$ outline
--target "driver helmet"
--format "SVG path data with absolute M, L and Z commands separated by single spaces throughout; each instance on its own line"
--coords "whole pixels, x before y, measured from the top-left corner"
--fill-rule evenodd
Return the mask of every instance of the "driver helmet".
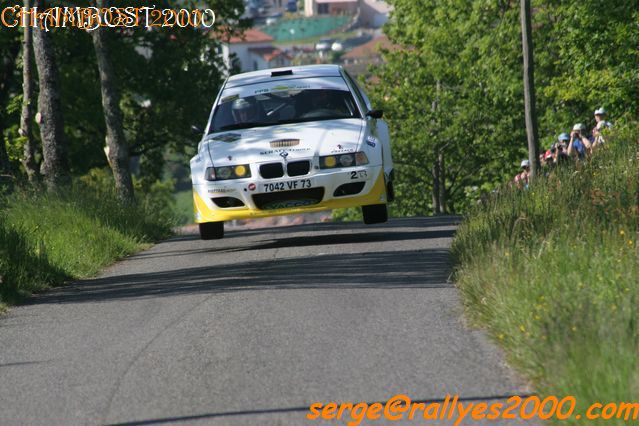
M 232 109 L 232 113 L 235 120 L 239 123 L 244 122 L 248 122 L 253 121 L 256 117 L 256 106 L 245 98 L 238 98 L 233 102 Z

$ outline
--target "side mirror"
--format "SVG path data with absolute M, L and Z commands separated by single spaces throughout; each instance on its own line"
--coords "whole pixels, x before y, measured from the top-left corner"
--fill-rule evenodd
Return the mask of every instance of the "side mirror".
M 196 134 L 197 135 L 201 135 L 203 132 L 203 130 L 199 127 L 195 125 L 191 125 L 190 130 L 191 128 L 192 133 Z
M 383 116 L 383 110 L 375 110 L 375 109 L 367 112 L 366 116 L 375 119 L 381 119 Z

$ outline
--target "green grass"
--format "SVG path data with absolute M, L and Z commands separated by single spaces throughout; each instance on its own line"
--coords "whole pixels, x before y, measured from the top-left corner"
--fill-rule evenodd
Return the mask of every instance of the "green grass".
M 483 325 L 505 349 L 511 362 L 524 373 L 542 395 L 575 395 L 581 411 L 592 402 L 636 401 L 639 397 L 639 255 L 639 128 L 618 131 L 605 149 L 596 152 L 591 161 L 580 167 L 567 166 L 547 178 L 540 179 L 528 191 L 506 190 L 470 213 L 458 231 L 453 244 L 453 253 L 458 263 L 456 277 L 470 318 L 477 324 Z M 583 419 L 556 423 L 568 424 L 587 424 Z M 627 424 L 623 420 L 607 420 L 606 425 Z
M 189 224 L 194 222 L 193 192 L 189 189 L 190 190 L 181 191 L 174 194 L 175 202 L 175 213 L 178 224 L 182 225 Z
M 103 191 L 79 183 L 63 195 L 17 193 L 3 199 L 0 205 L 0 304 L 3 310 L 5 305 L 17 303 L 30 294 L 75 279 L 92 276 L 116 260 L 140 250 L 152 242 L 170 235 L 173 218 L 157 209 L 157 204 L 146 198 L 134 205 L 121 205 L 111 191 Z

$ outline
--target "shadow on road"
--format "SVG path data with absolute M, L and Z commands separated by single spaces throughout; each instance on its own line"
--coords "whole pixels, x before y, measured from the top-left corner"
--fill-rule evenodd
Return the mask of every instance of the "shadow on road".
M 450 270 L 449 250 L 437 248 L 402 251 L 368 251 L 364 248 L 356 253 L 300 255 L 294 258 L 272 258 L 242 262 L 241 253 L 229 263 L 211 257 L 211 266 L 183 267 L 161 272 L 133 273 L 76 282 L 70 286 L 56 289 L 29 299 L 28 304 L 43 304 L 99 302 L 203 293 L 219 293 L 256 290 L 329 289 L 360 288 L 393 289 L 406 288 L 439 288 L 452 286 L 446 281 Z M 356 244 L 365 246 L 372 243 L 449 238 L 455 233 L 452 227 L 459 222 L 459 216 L 399 219 L 373 227 L 351 223 L 332 223 L 312 224 L 278 229 L 274 231 L 255 230 L 232 232 L 230 236 L 247 238 L 203 243 L 187 243 L 197 236 L 180 236 L 172 240 L 180 248 L 141 253 L 130 259 L 137 262 L 155 258 L 174 258 L 180 256 L 256 251 L 271 249 Z
M 106 426 L 115 426 L 154 425 L 168 423 L 188 422 L 221 417 L 228 417 L 254 415 L 302 412 L 309 412 L 309 406 L 303 407 L 295 407 L 271 409 L 236 411 L 203 414 L 197 415 L 151 419 L 111 424 Z M 457 402 L 482 402 L 506 400 L 514 395 L 510 395 L 481 396 L 475 397 L 458 397 Z M 431 404 L 436 403 L 442 403 L 446 400 L 443 398 L 439 399 L 432 399 L 412 400 L 413 403 Z M 522 398 L 533 396 L 533 394 L 519 394 L 518 396 Z M 373 402 L 368 402 L 369 405 L 379 402 L 383 405 L 388 401 L 377 401 Z M 349 417 L 346 414 L 345 419 Z
M 179 269 L 163 272 L 122 275 L 78 282 L 70 287 L 60 288 L 31 299 L 28 304 L 102 302 L 134 298 L 157 297 L 199 293 L 217 293 L 250 290 L 376 288 L 380 289 L 417 288 L 435 288 L 448 287 L 447 278 L 450 265 L 448 251 L 443 249 L 429 249 L 416 251 L 326 255 L 313 256 L 312 263 L 307 257 L 271 260 Z
M 282 237 L 270 235 L 265 240 L 253 241 L 243 246 L 220 245 L 212 243 L 210 247 L 193 249 L 166 251 L 158 253 L 150 252 L 137 254 L 134 258 L 144 258 L 148 259 L 155 258 L 183 256 L 198 254 L 206 254 L 240 252 L 244 251 L 299 247 L 325 246 L 351 244 L 360 244 L 381 242 L 404 241 L 443 238 L 452 238 L 455 230 L 437 230 L 433 231 L 399 232 L 381 232 L 341 234 L 332 234 L 292 237 Z M 189 240 L 199 240 L 198 236 L 191 236 Z

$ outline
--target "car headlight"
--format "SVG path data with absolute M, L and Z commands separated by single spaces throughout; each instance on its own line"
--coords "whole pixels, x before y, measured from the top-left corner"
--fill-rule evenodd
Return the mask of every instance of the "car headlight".
M 249 165 L 237 165 L 235 166 L 208 167 L 205 172 L 205 180 L 210 181 L 215 181 L 235 179 L 246 178 L 251 177 L 251 174 Z
M 365 165 L 369 163 L 367 156 L 364 152 L 357 152 L 355 153 L 343 154 L 324 156 L 320 157 L 320 169 L 328 169 L 338 167 L 348 167 Z

